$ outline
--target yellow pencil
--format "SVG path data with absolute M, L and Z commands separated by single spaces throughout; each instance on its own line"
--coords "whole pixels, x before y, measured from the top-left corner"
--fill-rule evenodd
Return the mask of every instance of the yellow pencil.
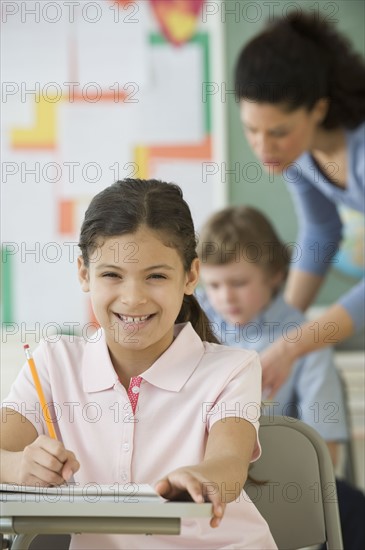
M 32 375 L 35 386 L 42 409 L 43 415 L 47 425 L 48 432 L 50 437 L 57 440 L 57 438 L 53 424 L 51 420 L 51 417 L 47 402 L 46 402 L 42 387 L 40 381 L 36 368 L 34 360 L 32 357 L 30 349 L 27 343 L 24 347 L 25 353 Z

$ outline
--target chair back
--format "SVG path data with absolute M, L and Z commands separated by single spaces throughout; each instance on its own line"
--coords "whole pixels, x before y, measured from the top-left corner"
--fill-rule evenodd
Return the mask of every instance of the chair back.
M 253 480 L 246 481 L 245 490 L 269 525 L 273 536 L 280 550 L 291 550 L 326 543 L 328 550 L 343 550 L 335 480 L 331 459 L 326 443 L 314 429 L 299 420 L 288 417 L 276 416 L 269 417 L 263 416 L 260 420 L 260 430 L 259 435 L 262 448 L 262 455 L 250 468 L 249 473 Z M 265 482 L 257 485 L 254 481 Z
M 344 448 L 345 454 L 344 461 L 343 474 L 346 481 L 353 486 L 357 486 L 357 479 L 355 461 L 355 454 L 353 444 L 352 424 L 351 419 L 351 413 L 349 405 L 349 398 L 347 384 L 345 379 L 342 373 L 338 368 L 338 373 L 342 391 L 345 410 L 346 420 L 348 432 L 348 439 L 345 443 Z

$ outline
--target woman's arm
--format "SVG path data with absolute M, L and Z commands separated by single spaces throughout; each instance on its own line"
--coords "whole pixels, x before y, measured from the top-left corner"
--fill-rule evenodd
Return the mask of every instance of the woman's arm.
M 298 220 L 298 233 L 296 247 L 291 263 L 285 290 L 285 300 L 301 311 L 305 311 L 312 303 L 325 279 L 327 271 L 336 260 L 335 255 L 342 237 L 342 223 L 336 205 L 311 181 L 309 176 L 302 173 L 307 171 L 304 165 L 300 170 L 300 177 L 295 178 L 288 185 L 294 204 Z M 311 171 L 312 176 L 316 173 Z
M 324 281 L 325 277 L 317 274 L 302 271 L 295 269 L 291 269 L 289 273 L 285 288 L 285 301 L 297 309 L 303 312 L 312 304 L 320 288 Z
M 236 417 L 229 417 L 218 421 L 213 425 L 208 438 L 205 456 L 203 462 L 197 465 L 182 467 L 170 473 L 156 484 L 155 488 L 162 496 L 171 500 L 189 498 L 189 494 L 195 502 L 203 502 L 207 499 L 213 503 L 213 517 L 211 521 L 211 527 L 217 527 L 222 519 L 226 503 L 235 500 L 240 494 L 247 478 L 248 467 L 251 459 L 256 441 L 256 431 L 253 425 L 244 419 Z
M 0 482 L 33 485 L 39 484 L 43 486 L 52 485 L 58 485 L 69 479 L 79 468 L 79 464 L 72 452 L 65 449 L 64 445 L 60 442 L 43 435 L 39 436 L 33 424 L 22 415 L 10 408 L 3 408 L 1 412 L 0 433 Z
M 314 320 L 305 323 L 276 341 L 260 355 L 263 377 L 263 390 L 265 398 L 272 397 L 285 381 L 289 375 L 292 366 L 296 359 L 310 352 L 320 349 L 329 345 L 334 345 L 348 338 L 354 332 L 354 323 L 352 318 L 346 309 L 340 304 L 336 303 L 325 311 L 321 316 Z

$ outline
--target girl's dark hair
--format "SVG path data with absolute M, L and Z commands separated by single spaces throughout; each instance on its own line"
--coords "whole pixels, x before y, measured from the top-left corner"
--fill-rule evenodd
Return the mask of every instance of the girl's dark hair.
M 257 209 L 247 206 L 231 206 L 217 212 L 210 217 L 201 229 L 198 250 L 198 255 L 203 265 L 222 265 L 243 259 L 260 267 L 270 278 L 280 273 L 287 275 L 290 259 L 290 253 L 287 246 L 282 242 L 270 221 Z
M 79 243 L 84 263 L 88 267 L 91 254 L 101 245 L 104 238 L 134 233 L 143 225 L 157 232 L 166 246 L 173 247 L 179 253 L 186 273 L 190 270 L 192 262 L 197 256 L 196 248 L 197 244 L 193 222 L 189 207 L 183 198 L 182 189 L 177 185 L 156 180 L 126 179 L 117 182 L 106 188 L 93 198 L 86 212 L 81 229 Z M 180 311 L 175 323 L 190 321 L 193 327 L 202 340 L 219 343 L 210 328 L 208 319 L 194 296 L 185 294 Z
M 301 14 L 293 13 L 284 18 L 276 20 L 244 47 L 239 56 L 235 73 L 235 88 L 237 98 L 260 102 L 282 104 L 289 112 L 301 107 L 311 110 L 319 98 L 329 98 L 329 110 L 322 124 L 323 128 L 330 129 L 339 127 L 354 128 L 365 119 L 365 64 L 363 58 L 352 49 L 350 42 L 331 25 L 314 14 Z

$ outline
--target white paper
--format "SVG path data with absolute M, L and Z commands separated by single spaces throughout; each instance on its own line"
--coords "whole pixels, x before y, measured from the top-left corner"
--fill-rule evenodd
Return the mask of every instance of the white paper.
M 145 84 L 147 72 L 148 28 L 148 12 L 144 2 L 131 3 L 127 6 L 109 2 L 101 1 L 91 3 L 88 7 L 84 5 L 78 12 L 77 27 L 76 53 L 78 65 L 78 80 L 83 88 L 91 82 L 96 82 L 104 89 L 108 89 L 116 82 L 123 84 L 130 82 L 137 83 L 140 87 Z
M 181 49 L 174 49 L 168 44 L 163 44 L 152 47 L 149 56 L 150 78 L 148 87 L 141 96 L 140 106 L 143 123 L 143 134 L 141 138 L 145 144 L 162 145 L 168 145 L 199 144 L 205 137 L 205 126 L 204 121 L 205 105 L 202 101 L 202 88 L 203 56 L 202 47 L 198 44 L 187 44 Z
M 47 487 L 10 484 L 0 484 L 0 502 L 47 502 L 51 503 L 56 502 L 85 502 L 90 503 L 102 501 L 105 502 L 122 502 L 126 503 L 158 501 L 163 501 L 164 499 L 154 491 L 153 487 L 147 484 L 127 483 L 125 484 L 115 483 L 108 485 L 100 485 L 96 483 L 90 483 L 83 485 L 70 483 L 60 486 Z

